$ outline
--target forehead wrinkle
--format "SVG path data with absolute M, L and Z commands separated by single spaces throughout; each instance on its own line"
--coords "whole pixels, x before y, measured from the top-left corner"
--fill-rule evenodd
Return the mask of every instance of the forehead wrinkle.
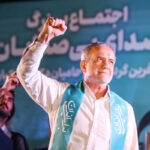
M 105 45 L 100 45 L 102 46 L 93 46 L 89 49 L 88 54 L 89 59 L 90 58 L 93 50 L 94 52 L 95 50 L 98 51 L 98 50 L 102 51 L 103 49 L 103 51 L 112 52 L 113 56 L 112 54 L 113 57 L 109 58 L 110 59 L 116 61 L 116 57 L 114 52 L 109 46 Z M 102 56 L 100 57 L 104 57 L 104 55 L 100 54 L 102 55 L 100 55 L 96 57 Z

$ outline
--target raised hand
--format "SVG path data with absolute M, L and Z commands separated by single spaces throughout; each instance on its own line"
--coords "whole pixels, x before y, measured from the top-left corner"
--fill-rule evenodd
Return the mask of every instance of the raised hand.
M 64 34 L 67 28 L 66 24 L 65 26 L 65 21 L 61 19 L 50 17 L 48 18 L 47 19 L 42 30 L 39 35 L 37 39 L 39 42 L 46 44 L 48 44 L 51 39 L 56 36 L 58 36 Z
M 8 91 L 13 89 L 18 86 L 21 86 L 21 84 L 17 76 L 16 72 L 11 73 L 13 74 L 7 76 L 6 79 L 5 84 L 4 82 L 3 88 L 7 89 Z

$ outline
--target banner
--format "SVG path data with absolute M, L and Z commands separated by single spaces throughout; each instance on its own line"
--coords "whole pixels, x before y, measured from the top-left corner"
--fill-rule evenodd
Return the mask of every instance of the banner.
M 146 0 L 142 1 L 133 0 L 133 1 L 128 0 L 124 1 L 114 0 L 86 0 L 84 3 L 79 0 L 71 2 L 67 0 L 62 1 L 48 1 L 26 2 L 4 3 L 0 4 L 0 80 L 0 84 L 3 84 L 6 76 L 16 69 L 22 55 L 24 48 L 32 42 L 36 38 L 48 16 L 58 17 L 64 19 L 68 28 L 65 34 L 52 40 L 45 53 L 40 66 L 40 71 L 48 76 L 63 82 L 68 82 L 73 83 L 83 78 L 83 76 L 79 66 L 81 52 L 85 46 L 93 42 L 100 41 L 105 42 L 113 48 L 116 54 L 117 59 L 114 71 L 114 77 L 110 85 L 111 89 L 118 94 L 132 105 L 134 109 L 138 129 L 139 137 L 140 149 L 144 150 L 145 132 L 150 132 L 150 120 L 146 119 L 150 116 L 150 94 L 149 90 L 150 74 L 150 21 L 149 17 L 150 13 L 150 1 Z M 36 104 L 31 100 L 22 87 L 18 87 L 16 90 L 16 99 L 15 97 L 16 111 L 12 121 L 12 129 L 23 134 L 27 138 L 31 149 L 41 146 L 47 146 L 49 139 L 49 127 L 47 114 Z

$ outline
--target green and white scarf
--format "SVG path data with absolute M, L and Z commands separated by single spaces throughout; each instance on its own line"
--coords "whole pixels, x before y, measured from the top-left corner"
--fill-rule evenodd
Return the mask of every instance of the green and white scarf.
M 57 123 L 54 136 L 51 150 L 67 150 L 68 144 L 72 130 L 75 118 L 81 103 L 82 103 L 83 98 L 85 93 L 84 90 L 84 85 L 83 81 L 81 81 L 74 85 L 70 85 L 66 90 L 63 96 L 60 106 L 59 110 L 58 115 Z M 120 97 L 116 94 L 114 92 L 110 91 L 110 104 L 111 124 L 111 137 L 110 150 L 124 150 L 125 140 L 127 131 L 128 113 L 126 102 Z

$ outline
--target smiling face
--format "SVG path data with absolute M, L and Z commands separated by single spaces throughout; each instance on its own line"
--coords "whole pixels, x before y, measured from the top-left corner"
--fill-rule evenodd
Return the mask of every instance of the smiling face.
M 88 52 L 88 60 L 81 60 L 81 69 L 84 74 L 84 79 L 89 82 L 99 84 L 108 85 L 108 83 L 112 80 L 114 67 L 115 61 L 115 55 L 112 49 L 109 47 L 105 45 L 101 45 L 103 46 L 92 46 Z
M 10 117 L 13 109 L 13 100 L 14 98 L 12 93 L 8 91 L 4 90 L 0 92 L 0 117 Z

